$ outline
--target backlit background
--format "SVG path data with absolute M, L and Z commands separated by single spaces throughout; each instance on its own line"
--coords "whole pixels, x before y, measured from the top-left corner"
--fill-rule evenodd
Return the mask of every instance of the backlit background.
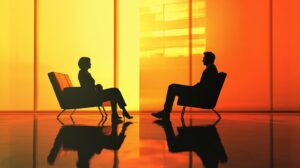
M 29 111 L 34 109 L 34 71 L 38 71 L 37 100 L 37 110 L 59 110 L 59 106 L 48 78 L 47 73 L 52 71 L 68 73 L 74 86 L 80 85 L 77 78 L 78 69 L 77 62 L 81 56 L 87 56 L 91 58 L 92 64 L 91 72 L 96 81 L 107 88 L 116 86 L 120 88 L 127 102 L 129 110 L 136 111 L 140 110 L 145 111 L 160 110 L 163 105 L 168 84 L 175 83 L 193 85 L 199 80 L 204 67 L 201 62 L 203 50 L 212 50 L 216 55 L 216 64 L 219 71 L 227 72 L 228 74 L 216 108 L 221 110 L 234 111 L 242 110 L 251 111 L 267 111 L 271 109 L 283 111 L 300 110 L 299 94 L 300 76 L 298 69 L 300 50 L 297 45 L 300 37 L 300 25 L 298 21 L 300 2 L 296 1 L 264 0 L 245 1 L 237 0 L 121 0 L 117 1 L 81 0 L 38 0 L 38 17 L 34 13 L 34 0 L 0 0 L 0 72 L 1 80 L 0 87 L 0 110 L 24 110 Z M 38 18 L 38 60 L 34 56 L 34 18 Z M 118 17 L 117 25 L 113 23 L 115 13 Z M 114 30 L 117 30 L 118 38 L 114 38 Z M 34 62 L 38 62 L 38 68 L 34 69 Z M 117 50 L 117 58 L 113 56 Z

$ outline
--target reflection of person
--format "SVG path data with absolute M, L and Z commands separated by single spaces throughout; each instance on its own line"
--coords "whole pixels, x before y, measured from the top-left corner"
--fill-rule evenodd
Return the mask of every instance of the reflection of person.
M 155 123 L 163 127 L 165 132 L 169 151 L 173 153 L 179 152 L 183 152 L 192 151 L 196 153 L 202 161 L 203 165 L 207 168 L 217 168 L 219 162 L 223 163 L 227 163 L 227 156 L 216 128 L 214 125 L 206 126 L 198 126 L 182 127 L 178 127 L 178 135 L 175 135 L 172 125 L 171 120 L 157 120 Z
M 88 71 L 89 68 L 91 68 L 90 58 L 86 57 L 81 57 L 79 60 L 78 65 L 80 69 L 78 76 L 79 81 L 82 88 L 86 90 L 88 92 L 96 92 L 99 96 L 100 101 L 105 102 L 105 101 L 109 101 L 111 102 L 112 112 L 112 119 L 118 119 L 122 118 L 118 116 L 117 111 L 117 103 L 119 106 L 123 111 L 123 117 L 130 119 L 134 117 L 130 116 L 125 107 L 126 105 L 125 101 L 119 89 L 115 88 L 103 89 L 102 85 L 99 84 L 95 85 L 95 81 L 91 75 Z
M 173 84 L 169 85 L 165 101 L 164 108 L 162 111 L 156 113 L 152 113 L 153 116 L 158 118 L 169 119 L 170 113 L 172 110 L 173 103 L 175 98 L 175 96 L 177 96 L 181 98 L 187 99 L 187 101 L 198 101 L 209 102 L 212 90 L 215 88 L 217 82 L 218 72 L 216 67 L 214 63 L 215 57 L 215 55 L 211 52 L 204 52 L 203 63 L 206 67 L 207 68 L 203 71 L 202 76 L 200 80 L 197 84 L 193 86 L 189 86 L 177 84 Z
M 49 154 L 47 159 L 49 164 L 53 165 L 60 150 L 62 146 L 64 150 L 73 150 L 77 151 L 78 156 L 77 165 L 78 168 L 88 168 L 90 159 L 92 158 L 95 153 L 100 154 L 103 149 L 107 149 L 117 151 L 119 150 L 125 138 L 125 132 L 128 126 L 133 123 L 129 122 L 124 123 L 121 131 L 118 136 L 117 129 L 117 124 L 121 124 L 118 122 L 114 122 L 111 127 L 106 126 L 102 127 L 90 126 L 64 126 L 59 130 L 52 148 Z M 111 128 L 111 135 L 106 135 L 104 130 L 107 130 L 107 128 Z M 116 162 L 119 160 L 115 157 L 114 160 Z

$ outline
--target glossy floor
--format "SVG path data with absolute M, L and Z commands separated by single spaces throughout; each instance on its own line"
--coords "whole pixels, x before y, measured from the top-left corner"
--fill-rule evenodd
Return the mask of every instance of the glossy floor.
M 45 113 L 36 115 L 25 113 L 0 113 L 0 167 L 3 168 L 58 167 L 64 168 L 69 167 L 136 167 L 206 167 L 253 168 L 284 167 L 294 168 L 299 167 L 300 160 L 298 156 L 300 149 L 300 114 L 292 114 L 282 113 L 271 115 L 267 114 L 227 113 L 222 113 L 222 119 L 217 123 L 217 116 L 211 113 L 187 113 L 182 121 L 179 114 L 172 114 L 170 122 L 157 121 L 150 114 L 144 113 L 134 115 L 134 119 L 119 123 L 111 122 L 110 114 L 105 122 L 96 112 L 87 114 L 75 114 L 72 120 L 68 114 L 63 114 L 58 121 L 55 114 Z

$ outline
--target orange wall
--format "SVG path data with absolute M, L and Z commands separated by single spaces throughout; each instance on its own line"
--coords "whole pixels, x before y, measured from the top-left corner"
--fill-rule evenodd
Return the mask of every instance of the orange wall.
M 270 0 L 243 1 L 239 0 L 207 0 L 205 7 L 205 49 L 214 51 L 216 55 L 216 64 L 219 70 L 229 73 L 216 108 L 222 110 L 270 110 L 271 79 L 270 42 Z M 93 69 L 96 80 L 102 83 L 103 78 L 106 87 L 112 86 L 113 70 L 107 67 L 113 66 L 113 34 L 112 30 L 113 8 L 111 2 L 105 14 L 103 10 L 98 10 L 97 5 L 101 6 L 100 1 L 96 5 L 91 3 L 64 1 L 54 1 L 48 2 L 40 0 L 40 60 L 39 68 L 40 74 L 39 79 L 40 93 L 39 109 L 43 110 L 50 109 L 57 109 L 58 105 L 45 74 L 50 71 L 63 71 L 71 74 L 72 81 L 77 84 L 77 61 L 80 56 L 84 55 L 92 57 L 93 64 L 98 69 Z M 0 98 L 0 110 L 33 110 L 33 3 L 24 3 L 19 0 L 15 2 L 3 0 L 0 6 L 0 45 L 0 64 L 2 68 L 0 72 L 1 77 Z M 296 58 L 300 53 L 298 42 L 300 36 L 299 11 L 300 3 L 296 0 L 287 1 L 273 0 L 273 80 L 274 106 L 275 110 L 300 110 L 299 88 L 300 84 L 300 75 L 297 71 L 300 60 Z M 158 50 L 159 54 L 166 53 L 172 55 L 165 62 L 161 59 L 150 61 L 140 60 L 140 83 L 141 101 L 140 106 L 144 102 L 148 110 L 156 110 L 162 107 L 167 87 L 171 82 L 189 84 L 189 63 L 186 59 L 188 55 L 188 37 L 181 37 L 178 41 L 172 40 L 166 45 L 181 45 L 183 50 Z M 199 55 L 193 55 L 193 70 L 192 79 L 193 83 L 197 82 L 204 68 Z M 171 5 L 165 17 L 172 20 L 172 10 L 179 10 L 176 16 L 184 18 L 181 27 L 187 27 L 187 16 L 183 13 L 181 8 L 186 10 L 188 6 L 175 7 Z M 146 90 L 148 81 L 153 82 L 154 90 Z M 62 3 L 69 8 L 68 12 L 58 4 Z M 96 22 L 99 19 L 108 23 L 104 29 L 102 22 Z M 181 55 L 174 61 L 174 51 Z M 55 64 L 59 59 L 65 63 L 59 66 Z M 143 72 L 148 68 L 152 68 L 154 73 Z M 85 19 L 84 15 L 96 17 Z M 161 1 L 152 1 L 154 6 Z M 101 68 L 109 71 L 103 74 Z M 200 54 L 196 51 L 194 47 L 193 54 Z M 158 45 L 162 41 L 156 41 Z M 48 94 L 51 100 L 47 100 Z M 107 62 L 102 64 L 103 59 Z M 109 11 L 111 15 L 106 15 Z
M 104 88 L 113 87 L 113 73 L 114 69 L 113 46 L 113 32 L 114 28 L 113 21 L 113 5 L 113 1 L 91 1 L 87 2 L 83 1 L 63 0 L 53 0 L 49 1 L 45 0 L 39 0 L 39 65 L 38 69 L 39 73 L 39 83 L 38 110 L 58 110 L 59 106 L 48 77 L 47 73 L 54 71 L 68 74 L 72 82 L 73 86 L 79 86 L 78 75 L 79 70 L 78 63 L 79 57 L 86 56 L 91 58 L 91 69 L 89 70 L 96 82 L 102 84 Z
M 225 83 L 224 89 L 221 94 L 220 101 L 217 107 L 221 109 L 266 110 L 270 108 L 271 99 L 270 94 L 270 67 L 271 63 L 270 54 L 270 1 L 264 0 L 247 1 L 233 0 L 209 0 L 207 4 L 207 49 L 215 51 L 217 56 L 217 63 L 219 70 L 228 72 L 228 77 Z M 300 54 L 300 50 L 298 46 L 300 34 L 299 13 L 300 2 L 295 0 L 287 1 L 273 0 L 273 83 L 273 100 L 274 110 L 299 110 L 300 99 L 299 98 L 300 92 L 299 88 L 300 84 L 300 73 L 296 71 L 300 62 L 298 58 Z
M 33 1 L 29 1 L 17 0 L 13 1 L 9 0 L 1 0 L 0 5 L 0 68 L 1 66 L 0 75 L 1 78 L 0 83 L 0 110 L 33 110 L 33 15 Z
M 273 40 L 274 49 L 274 106 L 276 110 L 299 110 L 300 106 L 300 92 L 299 88 L 300 84 L 300 72 L 299 74 L 300 54 L 299 42 L 300 36 L 300 24 L 299 20 L 300 16 L 299 10 L 300 6 L 300 1 L 295 0 L 285 1 L 275 0 L 273 8 L 274 12 L 274 42 Z
M 207 5 L 207 50 L 215 51 L 216 57 L 216 64 L 219 71 L 223 71 L 228 73 L 227 77 L 216 108 L 230 110 L 268 110 L 270 107 L 270 37 L 269 29 L 270 22 L 269 9 L 269 1 L 265 0 L 244 1 L 238 0 L 208 0 Z

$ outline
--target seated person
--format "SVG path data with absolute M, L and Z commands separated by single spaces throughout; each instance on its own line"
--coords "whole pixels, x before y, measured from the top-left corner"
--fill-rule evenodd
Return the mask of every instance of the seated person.
M 215 55 L 211 52 L 204 52 L 203 63 L 206 67 L 207 68 L 203 71 L 202 76 L 199 82 L 193 86 L 189 86 L 178 84 L 173 84 L 169 85 L 165 101 L 164 108 L 162 111 L 156 113 L 152 113 L 153 116 L 157 118 L 168 119 L 169 119 L 170 113 L 172 110 L 173 103 L 176 95 L 180 98 L 183 98 L 190 102 L 200 101 L 207 102 L 208 102 L 212 94 L 212 89 L 213 91 L 216 86 L 218 77 L 218 71 L 214 63 L 215 57 Z
M 80 69 L 78 76 L 79 81 L 82 88 L 86 90 L 88 92 L 96 93 L 99 97 L 99 101 L 103 102 L 108 101 L 112 102 L 111 103 L 112 113 L 112 119 L 118 119 L 122 118 L 118 116 L 117 111 L 117 103 L 119 106 L 123 111 L 123 117 L 130 119 L 134 117 L 130 116 L 125 107 L 126 105 L 125 101 L 119 89 L 115 88 L 103 89 L 102 85 L 99 84 L 95 85 L 95 81 L 91 75 L 88 71 L 89 68 L 91 68 L 90 58 L 86 57 L 81 57 L 79 60 L 78 65 Z

